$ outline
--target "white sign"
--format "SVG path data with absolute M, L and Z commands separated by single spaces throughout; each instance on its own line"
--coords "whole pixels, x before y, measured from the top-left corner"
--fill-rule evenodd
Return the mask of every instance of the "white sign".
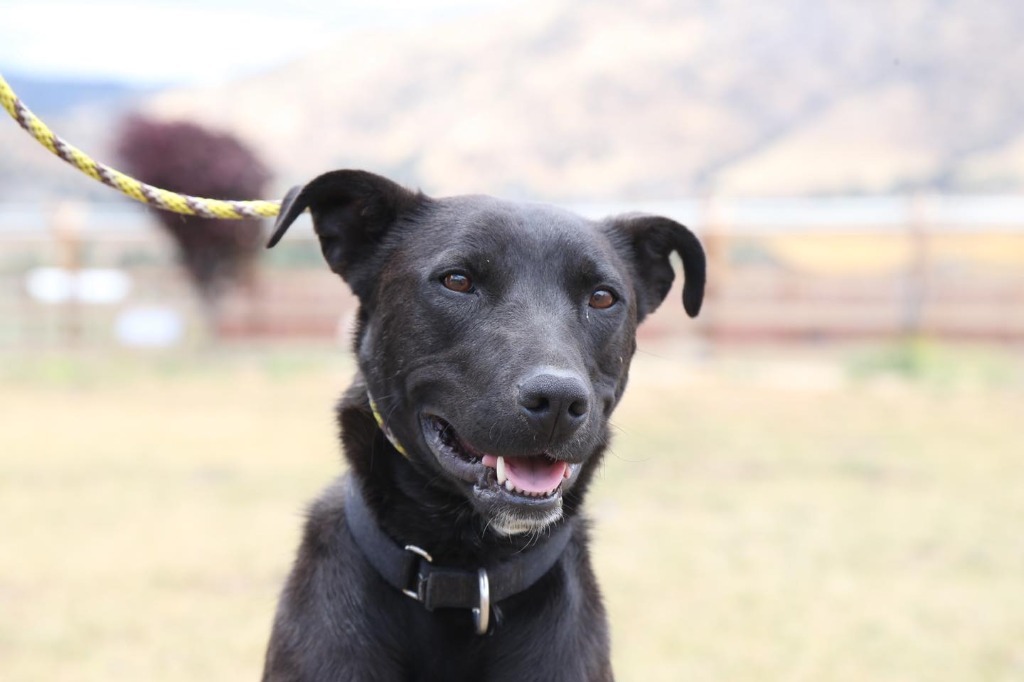
M 132 290 L 132 281 L 129 275 L 117 269 L 85 269 L 75 272 L 53 267 L 41 267 L 30 270 L 26 277 L 25 284 L 29 296 L 38 301 L 50 304 L 57 304 L 77 301 L 89 304 L 114 304 L 123 301 Z

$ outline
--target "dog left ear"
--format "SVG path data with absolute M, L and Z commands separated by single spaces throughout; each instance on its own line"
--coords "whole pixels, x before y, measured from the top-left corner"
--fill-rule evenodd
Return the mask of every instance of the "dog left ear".
M 620 244 L 625 241 L 625 252 L 634 270 L 634 281 L 637 294 L 637 315 L 639 321 L 658 307 L 668 294 L 674 279 L 674 274 L 669 255 L 674 251 L 679 253 L 683 265 L 685 281 L 682 296 L 684 309 L 690 317 L 697 317 L 703 301 L 706 276 L 706 260 L 704 250 L 695 235 L 686 227 L 667 218 L 656 216 L 624 216 L 609 220 L 613 240 Z
M 391 226 L 404 214 L 412 212 L 427 199 L 424 195 L 412 192 L 386 178 L 365 171 L 337 170 L 319 176 L 304 186 L 293 187 L 285 197 L 267 249 L 277 244 L 292 223 L 308 207 L 324 257 L 331 269 L 345 280 L 360 299 L 365 299 L 372 288 L 372 277 L 379 264 L 374 257 L 376 250 Z

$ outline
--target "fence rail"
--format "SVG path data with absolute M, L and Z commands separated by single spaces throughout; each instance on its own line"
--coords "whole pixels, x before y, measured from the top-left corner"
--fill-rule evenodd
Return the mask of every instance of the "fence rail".
M 908 335 L 1024 341 L 1024 197 L 914 197 L 728 201 L 715 199 L 637 204 L 576 205 L 570 207 L 591 216 L 637 211 L 663 213 L 686 223 L 699 233 L 709 252 L 708 300 L 696 325 L 686 321 L 673 304 L 667 304 L 645 324 L 645 335 L 700 334 L 712 340 L 889 337 Z M 0 348 L 20 349 L 78 344 L 101 345 L 133 342 L 123 334 L 127 319 L 140 310 L 162 310 L 180 321 L 178 344 L 201 334 L 207 320 L 175 260 L 172 246 L 143 212 L 79 207 L 41 212 L 40 208 L 0 208 Z M 256 284 L 225 296 L 216 315 L 217 335 L 232 338 L 330 338 L 338 336 L 356 306 L 344 286 L 323 266 L 309 226 L 300 224 L 280 246 L 265 255 Z M 79 272 L 100 270 L 124 274 L 131 286 L 120 296 L 91 302 L 75 296 L 45 300 L 30 284 L 45 268 Z

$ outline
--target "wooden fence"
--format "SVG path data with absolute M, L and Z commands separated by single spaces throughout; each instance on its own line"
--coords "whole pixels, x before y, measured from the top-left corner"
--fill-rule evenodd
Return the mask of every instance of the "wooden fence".
M 573 207 L 592 215 L 641 210 L 667 214 L 691 225 L 701 236 L 709 255 L 709 286 L 703 314 L 695 324 L 687 321 L 678 306 L 678 289 L 644 327 L 645 335 L 697 334 L 714 341 L 780 339 L 886 338 L 906 335 L 1024 341 L 1024 197 L 889 197 L 866 199 L 724 201 L 717 200 Z M 0 223 L 0 348 L 18 349 L 83 344 L 93 346 L 134 342 L 124 337 L 125 320 L 140 310 L 161 310 L 179 319 L 183 332 L 172 343 L 184 343 L 203 334 L 204 316 L 188 284 L 174 262 L 173 249 L 144 214 L 114 220 L 93 209 L 72 220 L 58 211 L 44 228 Z M 277 249 L 266 254 L 255 286 L 226 295 L 217 316 L 216 333 L 220 338 L 319 339 L 341 338 L 356 305 L 342 283 L 324 268 L 309 225 L 299 225 Z M 121 272 L 130 284 L 121 296 L 85 300 L 80 296 L 40 298 L 37 284 L 41 268 L 69 272 Z

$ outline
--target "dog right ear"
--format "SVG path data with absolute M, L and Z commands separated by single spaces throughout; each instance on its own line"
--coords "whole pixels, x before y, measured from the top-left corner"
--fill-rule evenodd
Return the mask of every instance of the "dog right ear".
M 402 215 L 413 211 L 426 200 L 426 196 L 411 191 L 383 177 L 363 171 L 337 170 L 319 176 L 304 186 L 293 187 L 286 195 L 267 248 L 275 246 L 293 222 L 303 211 L 309 208 L 324 257 L 331 269 L 345 280 L 360 299 L 364 299 L 372 289 L 372 277 L 380 265 L 374 257 L 380 244 L 388 230 Z

